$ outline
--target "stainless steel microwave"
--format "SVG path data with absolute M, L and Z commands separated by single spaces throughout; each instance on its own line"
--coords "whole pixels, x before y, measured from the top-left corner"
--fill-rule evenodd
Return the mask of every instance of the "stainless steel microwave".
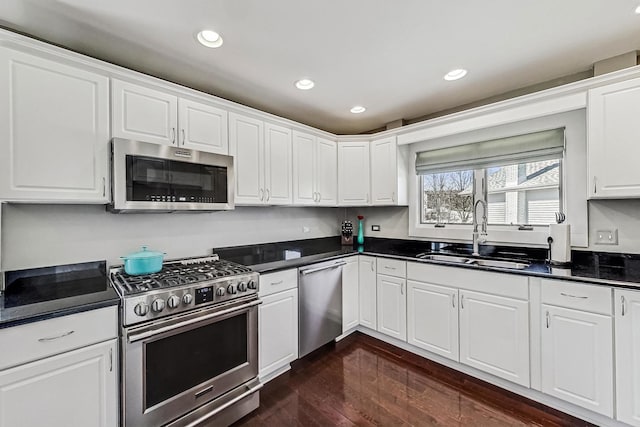
M 118 138 L 113 138 L 111 146 L 112 164 L 112 203 L 108 206 L 109 210 L 116 213 L 137 212 L 179 212 L 229 210 L 234 208 L 234 166 L 233 157 L 194 150 Z

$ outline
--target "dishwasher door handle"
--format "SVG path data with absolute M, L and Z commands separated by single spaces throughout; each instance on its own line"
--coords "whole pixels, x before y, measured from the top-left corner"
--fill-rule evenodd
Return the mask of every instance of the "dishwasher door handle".
M 329 269 L 336 268 L 341 266 L 346 265 L 346 262 L 340 262 L 330 265 L 316 268 L 312 268 L 304 270 L 300 270 L 301 275 L 306 275 L 317 272 Z

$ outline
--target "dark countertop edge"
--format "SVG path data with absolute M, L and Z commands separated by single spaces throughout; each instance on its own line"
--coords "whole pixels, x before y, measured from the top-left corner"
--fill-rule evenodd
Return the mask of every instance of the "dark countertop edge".
M 357 255 L 362 255 L 395 259 L 406 261 L 436 265 L 455 268 L 463 268 L 467 269 L 519 275 L 549 279 L 578 282 L 596 285 L 622 288 L 640 290 L 640 283 L 610 280 L 569 275 L 567 276 L 556 274 L 536 271 L 511 269 L 473 265 L 459 264 L 453 264 L 439 261 L 419 259 L 412 257 L 374 252 L 367 251 L 359 252 L 355 251 L 347 253 L 341 253 L 331 252 L 323 254 L 317 254 L 292 260 L 274 262 L 250 266 L 257 272 L 261 274 L 266 274 L 289 269 L 296 268 L 328 260 L 349 257 Z
M 103 300 L 81 304 L 38 314 L 28 314 L 23 317 L 19 317 L 12 319 L 0 320 L 0 329 L 21 325 L 27 324 L 35 322 L 64 316 L 102 308 L 119 305 L 120 299 L 116 294 L 116 297 L 108 298 Z

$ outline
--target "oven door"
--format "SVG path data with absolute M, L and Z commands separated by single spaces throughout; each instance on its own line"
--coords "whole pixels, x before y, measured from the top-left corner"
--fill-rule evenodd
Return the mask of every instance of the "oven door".
M 258 372 L 257 345 L 258 306 L 261 301 L 253 299 L 204 309 L 137 327 L 128 328 L 123 334 L 124 364 L 123 406 L 126 426 L 146 427 L 163 425 L 240 386 L 256 377 Z

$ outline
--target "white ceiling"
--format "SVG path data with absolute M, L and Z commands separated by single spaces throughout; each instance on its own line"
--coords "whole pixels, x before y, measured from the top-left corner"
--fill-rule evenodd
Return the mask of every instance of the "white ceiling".
M 364 132 L 401 118 L 414 118 L 559 77 L 589 69 L 594 62 L 640 48 L 640 15 L 633 13 L 640 0 L 304 0 L 0 0 L 0 24 L 104 60 L 131 68 L 342 135 Z M 208 27 L 222 34 L 225 43 L 220 49 L 207 49 L 195 42 L 195 33 Z M 449 70 L 462 67 L 470 70 L 467 78 L 449 83 L 441 78 Z M 302 77 L 312 78 L 317 86 L 309 91 L 299 91 L 293 82 Z M 353 115 L 348 110 L 357 104 L 367 106 L 366 113 Z

